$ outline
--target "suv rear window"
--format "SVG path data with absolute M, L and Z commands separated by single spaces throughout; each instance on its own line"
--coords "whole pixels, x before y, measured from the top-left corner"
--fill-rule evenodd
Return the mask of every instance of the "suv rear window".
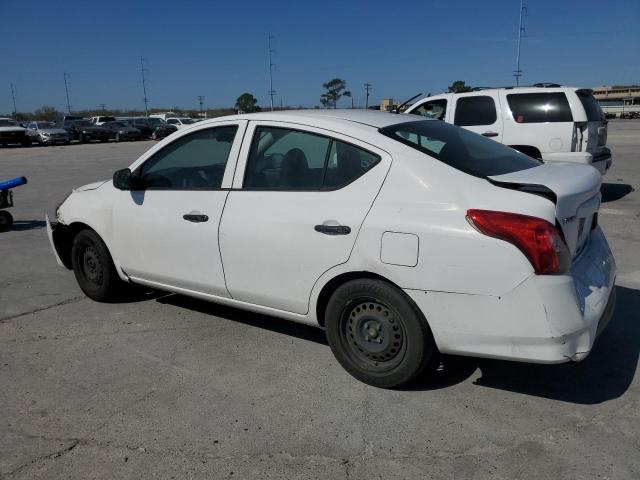
M 587 121 L 601 121 L 605 119 L 602 111 L 599 104 L 590 92 L 586 91 L 575 91 L 582 104 L 585 110 L 587 117 Z
M 424 120 L 388 126 L 378 130 L 383 134 L 447 164 L 456 169 L 477 177 L 485 177 L 510 173 L 539 166 L 540 162 L 504 145 L 467 130 L 443 122 L 431 120 Z
M 572 122 L 573 120 L 571 109 L 565 94 L 561 92 L 553 93 L 533 93 L 511 94 L 507 94 L 507 100 L 514 119 L 518 123 L 568 122 Z
M 495 103 L 492 97 L 488 96 L 470 96 L 457 99 L 455 114 L 454 124 L 460 126 L 491 125 L 495 123 L 497 119 L 496 112 Z

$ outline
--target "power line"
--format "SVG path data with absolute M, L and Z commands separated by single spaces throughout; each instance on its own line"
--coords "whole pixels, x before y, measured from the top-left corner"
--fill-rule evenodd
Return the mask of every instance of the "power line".
M 102 112 L 104 112 L 106 108 L 106 104 L 102 103 L 100 104 L 99 105 L 100 109 L 101 107 Z
M 63 75 L 64 79 L 66 98 L 67 106 L 67 110 L 70 115 L 71 113 L 70 97 L 69 90 L 69 84 L 68 79 L 69 81 L 69 76 L 65 71 Z
M 274 37 L 269 32 L 268 39 L 268 54 L 269 76 L 269 83 L 270 87 L 268 93 L 270 97 L 270 107 L 272 112 L 274 109 L 274 97 L 276 92 L 273 88 L 273 70 L 275 66 L 272 61 L 272 55 L 274 52 L 271 47 L 271 41 Z
M 516 65 L 516 69 L 514 71 L 514 75 L 516 82 L 516 86 L 520 85 L 519 84 L 519 80 L 522 75 L 522 71 L 520 67 L 521 53 L 521 43 L 522 37 L 525 31 L 523 24 L 523 18 L 527 13 L 527 8 L 523 4 L 523 0 L 520 0 L 519 21 L 518 33 L 517 42 Z
M 365 88 L 365 93 L 366 97 L 365 104 L 365 109 L 368 109 L 368 105 L 370 93 L 372 86 L 370 83 L 366 83 L 364 84 Z
M 13 103 L 13 115 L 15 116 L 17 112 L 16 104 L 15 91 L 15 84 L 11 83 L 10 82 L 10 87 Z
M 148 108 L 149 98 L 148 100 L 146 86 L 147 82 L 145 74 L 148 70 L 145 68 L 144 63 L 146 61 L 141 55 L 140 59 L 141 69 L 142 84 L 143 88 L 143 93 L 144 95 L 143 100 L 145 107 L 145 116 L 149 116 Z

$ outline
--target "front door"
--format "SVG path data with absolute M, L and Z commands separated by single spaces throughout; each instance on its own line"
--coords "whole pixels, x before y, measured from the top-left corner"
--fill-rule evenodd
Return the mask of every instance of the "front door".
M 246 122 L 242 121 L 203 128 L 177 138 L 138 165 L 134 165 L 133 174 L 138 178 L 139 189 L 120 192 L 113 211 L 113 224 L 116 255 L 122 269 L 133 279 L 140 279 L 158 284 L 221 296 L 229 297 L 225 284 L 218 242 L 218 228 L 230 184 Z
M 243 147 L 232 191 L 227 200 L 220 229 L 220 245 L 228 289 L 234 299 L 300 314 L 307 314 L 310 292 L 318 278 L 329 269 L 348 260 L 363 221 L 381 187 L 391 162 L 389 155 L 370 146 L 333 132 L 329 134 L 319 129 L 277 122 L 264 122 L 257 126 L 251 121 L 246 137 L 253 139 Z

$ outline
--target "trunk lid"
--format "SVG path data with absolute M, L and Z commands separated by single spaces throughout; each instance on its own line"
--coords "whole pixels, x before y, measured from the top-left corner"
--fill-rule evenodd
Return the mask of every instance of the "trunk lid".
M 542 195 L 555 202 L 556 208 L 556 221 L 563 234 L 570 252 L 573 257 L 577 256 L 585 245 L 591 230 L 595 226 L 601 198 L 600 190 L 601 182 L 601 177 L 598 171 L 591 166 L 576 164 L 547 163 L 537 167 L 507 174 L 488 177 L 491 182 L 498 186 Z

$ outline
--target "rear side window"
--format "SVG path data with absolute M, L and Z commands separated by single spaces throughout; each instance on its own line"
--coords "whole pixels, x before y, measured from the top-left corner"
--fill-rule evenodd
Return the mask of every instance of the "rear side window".
M 379 160 L 378 156 L 349 144 L 313 133 L 274 127 L 258 127 L 255 132 L 245 174 L 244 188 L 258 190 L 303 190 L 310 191 L 339 188 L 353 181 L 375 165 Z
M 590 92 L 582 91 L 575 91 L 582 104 L 585 110 L 587 117 L 587 121 L 601 121 L 605 119 L 603 113 L 599 104 Z
M 460 126 L 491 125 L 495 123 L 497 119 L 496 109 L 494 99 L 489 96 L 471 96 L 467 97 L 462 97 L 457 100 L 455 113 L 454 124 Z
M 507 94 L 507 100 L 514 119 L 518 123 L 568 122 L 573 122 L 571 110 L 565 94 L 561 92 L 554 93 L 534 93 L 512 94 Z
M 456 169 L 477 177 L 485 177 L 515 172 L 539 166 L 540 162 L 531 158 L 504 145 L 467 130 L 442 122 L 427 120 L 399 124 L 386 127 L 379 130 L 383 134 L 447 164 Z

